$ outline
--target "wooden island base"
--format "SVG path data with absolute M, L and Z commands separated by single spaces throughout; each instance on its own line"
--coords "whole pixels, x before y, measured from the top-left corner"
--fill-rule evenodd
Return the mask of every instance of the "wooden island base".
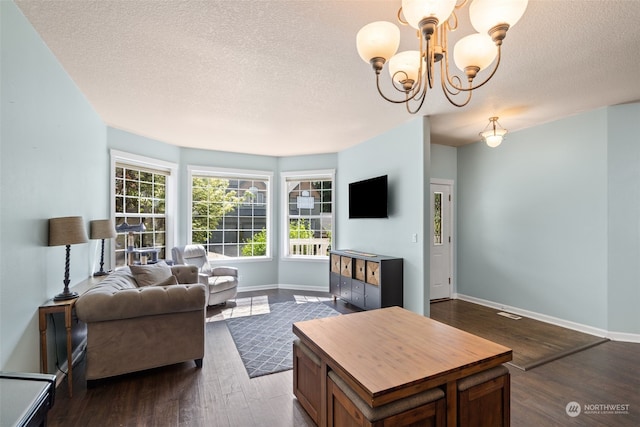
M 392 426 L 510 426 L 510 379 L 508 369 L 501 365 L 513 357 L 510 349 L 398 307 L 377 310 L 294 323 L 293 331 L 300 338 L 294 344 L 294 394 L 317 425 L 334 427 L 353 426 L 371 427 Z

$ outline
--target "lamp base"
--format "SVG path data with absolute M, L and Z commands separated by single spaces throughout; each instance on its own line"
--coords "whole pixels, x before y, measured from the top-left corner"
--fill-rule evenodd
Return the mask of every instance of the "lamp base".
M 66 292 L 61 293 L 57 295 L 52 299 L 55 301 L 62 301 L 67 300 L 74 299 L 79 297 L 79 294 L 76 292 L 71 292 L 67 290 Z
M 97 277 L 109 275 L 109 272 L 102 271 L 98 271 L 93 274 L 93 277 Z

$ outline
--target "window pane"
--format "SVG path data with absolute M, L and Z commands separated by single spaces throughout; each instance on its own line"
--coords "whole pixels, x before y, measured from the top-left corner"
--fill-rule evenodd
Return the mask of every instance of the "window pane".
M 442 230 L 441 226 L 442 204 L 442 194 L 444 193 L 438 192 L 434 192 L 434 235 L 433 239 L 434 241 L 434 245 L 442 245 Z
M 287 223 L 289 228 L 287 248 L 287 254 L 297 256 L 319 256 L 326 257 L 331 246 L 331 229 L 333 220 L 332 195 L 332 180 L 329 176 L 325 178 L 307 179 L 300 177 L 287 177 L 286 182 L 287 194 L 283 196 L 288 200 Z
M 134 248 L 153 248 L 158 250 L 158 259 L 164 259 L 166 255 L 166 218 L 165 214 L 166 198 L 166 175 L 163 171 L 144 170 L 131 166 L 117 165 L 115 169 L 115 205 L 116 227 L 120 226 L 125 222 L 131 226 L 136 226 L 142 222 L 146 230 L 122 231 L 116 235 L 115 256 L 116 267 L 125 265 L 131 261 L 139 262 L 137 254 L 131 257 L 127 249 L 131 238 Z
M 266 190 L 268 186 L 268 179 L 260 180 L 249 178 L 230 178 L 222 174 L 215 176 L 192 175 L 192 239 L 207 240 L 214 244 L 215 250 L 211 250 L 209 256 L 213 258 L 247 256 L 263 256 L 267 253 L 255 250 L 255 233 L 262 228 L 256 229 L 256 223 L 266 224 Z M 249 247 L 248 251 L 244 248 Z

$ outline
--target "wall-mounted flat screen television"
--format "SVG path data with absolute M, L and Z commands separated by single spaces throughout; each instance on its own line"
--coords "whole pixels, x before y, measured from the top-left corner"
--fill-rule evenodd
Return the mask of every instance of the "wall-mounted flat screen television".
M 349 219 L 366 218 L 388 218 L 387 204 L 388 192 L 388 182 L 387 175 L 386 175 L 356 182 L 349 184 Z

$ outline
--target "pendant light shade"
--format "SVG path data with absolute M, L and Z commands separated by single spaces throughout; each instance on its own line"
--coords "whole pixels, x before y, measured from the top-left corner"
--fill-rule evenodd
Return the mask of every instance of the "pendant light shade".
M 402 0 L 402 12 L 409 25 L 416 29 L 420 29 L 420 21 L 427 17 L 434 17 L 438 19 L 440 25 L 446 21 L 453 11 L 456 5 L 456 0 Z
M 471 22 L 474 28 L 480 33 L 486 34 L 492 28 L 500 24 L 506 24 L 512 27 L 516 24 L 523 15 L 526 9 L 528 2 L 527 0 L 473 0 L 469 8 L 469 13 Z
M 394 81 L 398 83 L 402 83 L 406 80 L 410 80 L 414 82 L 418 81 L 421 57 L 419 51 L 405 51 L 397 54 L 392 57 L 389 62 L 389 72 Z M 421 68 L 424 74 L 425 67 Z
M 507 132 L 498 122 L 498 117 L 491 117 L 487 126 L 486 126 L 484 131 L 479 134 L 484 142 L 490 147 L 494 148 L 498 146 L 502 143 L 505 136 Z
M 360 56 L 367 64 L 374 58 L 382 58 L 386 61 L 394 55 L 398 48 L 400 40 L 400 33 L 399 29 L 395 24 L 385 21 L 378 21 L 365 25 L 357 34 L 357 49 Z
M 481 70 L 486 68 L 493 62 L 497 55 L 497 48 L 489 35 L 476 33 L 465 37 L 459 40 L 454 47 L 454 61 L 456 65 L 460 70 L 465 71 L 467 67 L 477 67 Z

